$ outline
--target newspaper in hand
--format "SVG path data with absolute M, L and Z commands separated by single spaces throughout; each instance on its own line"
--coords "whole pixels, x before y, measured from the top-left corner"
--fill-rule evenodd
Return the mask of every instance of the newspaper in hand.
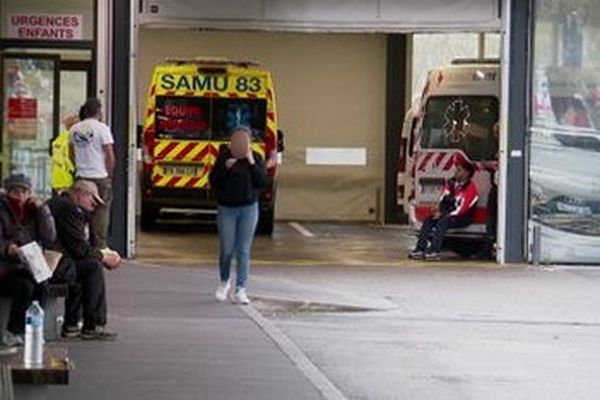
M 37 242 L 31 242 L 23 246 L 19 247 L 19 255 L 23 262 L 28 266 L 38 284 L 49 279 L 53 273 L 49 266 L 42 249 Z

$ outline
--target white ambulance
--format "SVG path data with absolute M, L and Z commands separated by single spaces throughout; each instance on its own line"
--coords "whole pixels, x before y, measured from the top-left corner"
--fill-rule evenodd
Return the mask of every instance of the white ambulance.
M 406 202 L 409 206 L 409 215 L 410 223 L 415 229 L 419 229 L 424 220 L 430 216 L 432 208 L 437 205 L 445 181 L 453 176 L 456 157 L 462 157 L 472 162 L 478 168 L 473 178 L 480 195 L 473 224 L 466 228 L 448 232 L 451 237 L 475 239 L 484 237 L 485 232 L 486 212 L 488 197 L 495 174 L 489 167 L 493 163 L 497 164 L 499 143 L 498 136 L 498 126 L 501 88 L 500 79 L 500 64 L 498 60 L 456 60 L 450 65 L 434 69 L 429 72 L 418 104 L 407 114 L 402 135 L 408 143 L 406 157 L 409 167 L 409 181 Z

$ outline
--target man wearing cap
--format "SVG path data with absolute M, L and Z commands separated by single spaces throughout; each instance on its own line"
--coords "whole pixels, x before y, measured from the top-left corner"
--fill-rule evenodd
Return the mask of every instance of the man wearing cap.
M 55 240 L 56 236 L 54 220 L 47 205 L 31 195 L 32 182 L 30 178 L 22 174 L 12 174 L 4 182 L 5 194 L 0 195 L 0 296 L 13 298 L 9 322 L 7 328 L 9 333 L 5 339 L 6 344 L 20 344 L 24 330 L 24 324 L 25 312 L 33 299 L 38 299 L 43 306 L 47 298 L 47 283 L 37 284 L 27 265 L 20 260 L 19 253 L 19 247 L 34 241 L 39 243 L 42 247 L 49 248 Z
M 94 232 L 91 228 L 91 214 L 97 206 L 104 203 L 94 182 L 83 180 L 79 180 L 66 192 L 50 200 L 49 205 L 56 221 L 57 239 L 57 249 L 63 252 L 64 258 L 57 270 L 56 274 L 57 278 L 62 277 L 69 285 L 69 291 L 65 303 L 65 319 L 63 329 L 63 337 L 80 337 L 85 340 L 114 340 L 116 334 L 106 330 L 107 314 L 104 268 L 111 270 L 118 268 L 120 261 L 119 255 L 109 251 L 100 251 L 96 245 Z M 81 309 L 83 313 L 83 326 L 80 332 L 78 325 Z

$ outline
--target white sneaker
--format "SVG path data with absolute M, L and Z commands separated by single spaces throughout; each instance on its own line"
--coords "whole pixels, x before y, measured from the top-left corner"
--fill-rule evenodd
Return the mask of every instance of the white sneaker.
M 238 304 L 244 305 L 248 305 L 250 302 L 250 300 L 247 295 L 246 290 L 245 288 L 240 288 L 236 291 L 235 295 L 235 299 Z
M 230 281 L 226 281 L 228 282 L 221 282 L 215 293 L 215 297 L 218 301 L 223 302 L 226 300 L 231 287 Z

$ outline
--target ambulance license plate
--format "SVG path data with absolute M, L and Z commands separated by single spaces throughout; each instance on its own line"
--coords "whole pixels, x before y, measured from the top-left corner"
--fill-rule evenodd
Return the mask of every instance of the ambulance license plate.
M 187 177 L 197 177 L 201 175 L 202 170 L 203 166 L 201 165 L 162 165 L 160 166 L 162 173 L 162 175 L 166 176 Z
M 423 185 L 422 188 L 422 194 L 429 195 L 440 195 L 443 189 L 443 186 L 439 185 Z

